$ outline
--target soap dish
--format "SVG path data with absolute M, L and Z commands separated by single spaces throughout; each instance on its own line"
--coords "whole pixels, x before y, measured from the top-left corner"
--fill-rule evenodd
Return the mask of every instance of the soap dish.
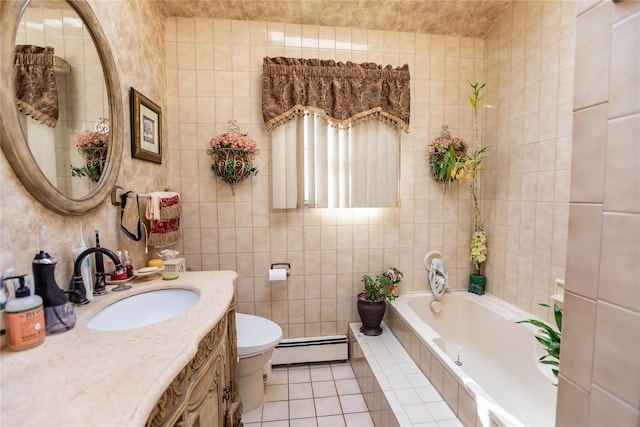
M 105 279 L 106 284 L 109 285 L 119 285 L 124 284 L 130 281 L 135 277 L 134 276 L 121 280 L 111 280 Z
M 164 260 L 168 260 L 175 259 L 179 253 L 179 251 L 175 250 L 167 249 L 165 249 L 156 254 L 159 259 Z
M 150 280 L 154 278 L 159 275 L 160 272 L 164 270 L 164 266 L 159 268 L 157 267 L 148 267 L 142 268 L 134 272 L 134 277 L 138 277 L 143 279 L 146 280 Z

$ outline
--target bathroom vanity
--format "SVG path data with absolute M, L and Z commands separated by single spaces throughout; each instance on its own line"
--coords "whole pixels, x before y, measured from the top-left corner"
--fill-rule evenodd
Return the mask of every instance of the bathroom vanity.
M 237 274 L 230 271 L 211 272 L 182 272 L 177 280 L 165 281 L 161 279 L 131 281 L 132 289 L 95 298 L 86 306 L 74 307 L 78 320 L 74 329 L 57 335 L 47 336 L 43 344 L 35 348 L 20 352 L 3 349 L 1 355 L 2 426 L 44 425 L 121 426 L 239 426 L 243 408 L 237 390 L 237 343 L 235 327 L 236 304 L 233 284 Z M 93 330 L 87 327 L 88 321 L 97 313 L 117 301 L 137 294 L 152 292 L 161 289 L 186 289 L 199 293 L 199 299 L 191 308 L 164 321 L 133 329 L 110 331 Z

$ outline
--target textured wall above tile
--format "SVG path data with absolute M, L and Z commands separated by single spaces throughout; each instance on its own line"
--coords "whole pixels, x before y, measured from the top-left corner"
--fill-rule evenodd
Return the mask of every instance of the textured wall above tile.
M 345 27 L 375 30 L 423 33 L 442 35 L 484 38 L 505 9 L 513 1 L 501 0 L 479 0 L 475 1 L 453 0 L 429 0 L 417 1 L 403 0 L 393 1 L 371 0 L 348 1 L 294 0 L 259 1 L 253 0 L 228 1 L 206 0 L 160 0 L 158 3 L 164 15 L 174 17 L 207 17 L 219 19 L 258 21 L 339 27 Z

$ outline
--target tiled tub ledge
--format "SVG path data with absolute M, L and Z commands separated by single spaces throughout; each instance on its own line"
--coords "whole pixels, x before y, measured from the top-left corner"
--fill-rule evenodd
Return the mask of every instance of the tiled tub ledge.
M 378 427 L 459 427 L 463 426 L 435 388 L 424 375 L 385 323 L 382 323 L 383 333 L 378 336 L 365 336 L 359 332 L 360 323 L 349 323 L 349 350 L 351 365 L 374 423 Z

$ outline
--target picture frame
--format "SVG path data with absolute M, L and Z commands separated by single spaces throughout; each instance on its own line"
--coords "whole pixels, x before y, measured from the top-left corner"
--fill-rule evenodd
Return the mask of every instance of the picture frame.
M 132 157 L 160 164 L 162 163 L 162 117 L 161 108 L 155 103 L 132 87 L 130 89 L 131 117 L 131 141 Z

